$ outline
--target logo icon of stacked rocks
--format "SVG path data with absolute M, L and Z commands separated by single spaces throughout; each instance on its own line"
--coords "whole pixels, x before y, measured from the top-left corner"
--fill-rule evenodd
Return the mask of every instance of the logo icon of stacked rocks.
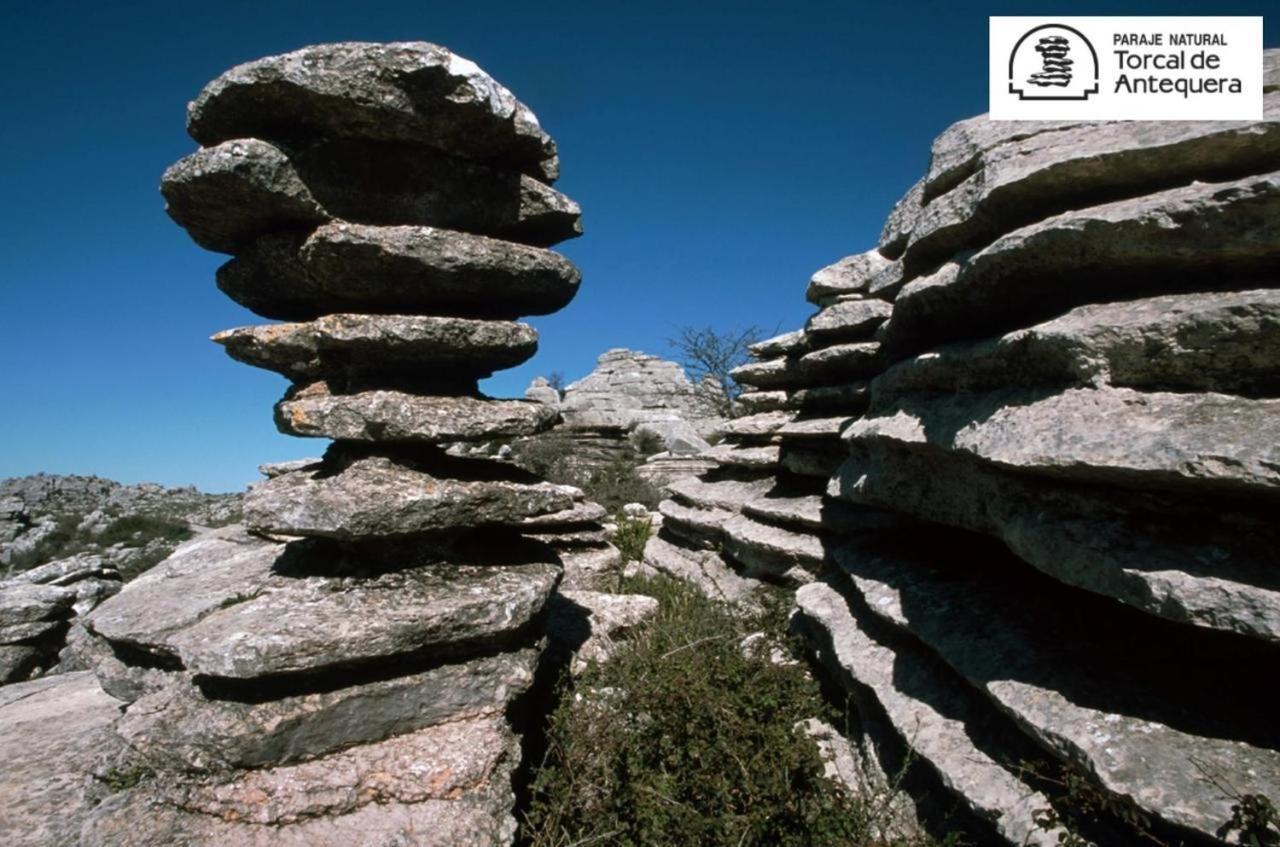
M 1027 80 L 1029 84 L 1044 87 L 1055 86 L 1064 87 L 1070 84 L 1072 77 L 1071 68 L 1074 60 L 1067 58 L 1070 50 L 1070 43 L 1066 37 L 1058 35 L 1041 37 L 1035 49 L 1042 57 L 1043 69 L 1033 75 Z
M 579 206 L 550 187 L 559 167 L 554 145 L 528 109 L 475 65 L 434 44 L 343 44 L 313 47 L 240 65 L 211 82 L 189 107 L 188 128 L 202 148 L 169 168 L 162 181 L 169 213 L 202 246 L 234 255 L 217 273 L 218 286 L 234 300 L 279 323 L 229 330 L 214 337 L 234 359 L 284 374 L 293 384 L 276 408 L 276 424 L 287 434 L 334 439 L 322 461 L 282 469 L 247 492 L 244 527 L 213 533 L 184 548 L 98 611 L 89 627 L 113 650 L 96 669 L 107 691 L 131 703 L 114 728 L 127 750 L 105 772 L 152 775 L 98 807 L 84 832 L 90 844 L 506 844 L 514 835 L 512 775 L 520 747 L 506 715 L 532 681 L 545 608 L 561 576 L 560 559 L 543 538 L 560 516 L 590 513 L 579 490 L 538 481 L 499 461 L 450 456 L 444 444 L 531 435 L 555 423 L 556 413 L 541 403 L 483 397 L 476 380 L 533 356 L 537 333 L 515 318 L 561 309 L 576 293 L 579 271 L 547 246 L 580 233 Z

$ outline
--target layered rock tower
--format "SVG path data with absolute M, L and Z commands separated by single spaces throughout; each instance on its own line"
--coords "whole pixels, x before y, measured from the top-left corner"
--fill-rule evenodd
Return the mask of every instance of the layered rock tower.
M 738 370 L 747 415 L 732 422 L 715 471 L 673 486 L 661 534 L 647 549 L 648 564 L 697 580 L 711 593 L 748 602 L 755 578 L 797 585 L 795 622 L 832 678 L 856 703 L 865 756 L 890 775 L 907 766 L 905 785 L 944 829 L 962 824 L 982 843 L 1055 844 L 1064 823 L 1098 844 L 1235 842 L 1232 806 L 1250 795 L 1280 799 L 1280 738 L 1264 676 L 1280 666 L 1280 531 L 1276 522 L 1280 424 L 1280 51 L 1267 52 L 1266 120 L 1254 123 L 1014 123 L 975 118 L 953 125 L 934 142 L 928 172 L 892 210 L 877 247 L 818 271 L 805 293 L 818 310 L 802 329 L 756 345 L 754 362 Z M 1084 797 L 1098 816 L 1076 815 Z
M 125 773 L 138 784 L 103 801 L 85 827 L 84 844 L 499 844 L 514 837 L 512 773 L 521 755 L 512 727 L 540 656 L 542 617 L 563 570 L 556 551 L 538 538 L 571 535 L 597 516 L 575 489 L 541 482 L 504 463 L 447 455 L 440 444 L 530 435 L 555 423 L 555 412 L 536 402 L 491 399 L 479 393 L 476 380 L 533 356 L 537 333 L 514 318 L 556 311 L 571 300 L 580 282 L 576 267 L 545 247 L 580 233 L 578 205 L 550 187 L 559 171 L 555 145 L 526 106 L 472 63 L 436 45 L 344 43 L 312 47 L 235 67 L 207 85 L 188 109 L 188 129 L 202 148 L 165 172 L 162 188 L 170 214 L 202 246 L 234 255 L 216 274 L 221 290 L 262 316 L 289 322 L 229 330 L 214 337 L 234 359 L 284 374 L 294 384 L 276 407 L 276 424 L 286 434 L 334 439 L 320 462 L 274 472 L 244 497 L 245 526 L 204 535 L 131 585 L 91 615 L 87 627 L 110 648 L 96 669 L 105 690 L 129 704 L 114 730 L 123 747 L 98 770 L 107 783 Z

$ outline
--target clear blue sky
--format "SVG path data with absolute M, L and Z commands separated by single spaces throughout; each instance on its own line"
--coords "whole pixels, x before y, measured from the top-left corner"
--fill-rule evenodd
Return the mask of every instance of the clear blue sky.
M 217 292 L 212 272 L 226 257 L 202 251 L 164 215 L 157 180 L 167 165 L 195 148 L 184 132 L 184 106 L 208 80 L 237 63 L 319 42 L 346 40 L 424 40 L 440 43 L 479 63 L 533 108 L 560 146 L 564 175 L 557 186 L 583 205 L 586 235 L 561 248 L 585 273 L 580 295 L 563 313 L 533 321 L 542 335 L 537 358 L 488 382 L 489 393 L 519 395 L 531 377 L 557 370 L 575 379 L 608 347 L 625 346 L 665 355 L 667 338 L 679 324 L 799 326 L 808 314 L 802 288 L 816 268 L 873 244 L 889 206 L 924 171 L 930 140 L 951 122 L 985 110 L 988 14 L 1264 14 L 1278 7 L 1269 3 L 813 2 L 337 2 L 93 3 L 5 1 L 6 46 L 0 58 L 0 477 L 45 470 L 236 491 L 255 478 L 257 463 L 316 454 L 324 444 L 276 434 L 270 408 L 287 386 L 281 377 L 232 362 L 207 336 L 257 319 Z M 1277 44 L 1277 17 L 1267 21 L 1266 44 Z

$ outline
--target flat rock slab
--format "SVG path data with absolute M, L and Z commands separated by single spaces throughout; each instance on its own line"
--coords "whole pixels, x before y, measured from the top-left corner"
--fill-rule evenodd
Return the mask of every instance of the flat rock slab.
M 533 401 L 443 396 L 429 396 L 390 390 L 376 390 L 337 394 L 329 393 L 323 382 L 289 392 L 275 407 L 275 420 L 279 431 L 289 435 L 371 443 L 422 443 L 433 444 L 530 436 L 550 428 L 560 417 L 555 409 Z
M 710 548 L 718 546 L 722 540 L 724 524 L 734 516 L 735 512 L 720 509 L 691 507 L 674 500 L 664 500 L 659 503 L 658 510 L 663 519 L 663 525 L 669 532 L 679 536 L 693 546 Z
M 70 608 L 77 596 L 74 590 L 60 586 L 13 582 L 0 589 L 0 625 L 9 625 L 64 618 L 70 615 Z
M 779 460 L 779 445 L 749 446 L 741 446 L 729 444 L 720 444 L 702 453 L 700 457 L 717 462 L 720 466 L 745 469 L 751 471 L 766 471 L 777 467 Z
M 777 576 L 791 574 L 797 569 L 814 573 L 821 569 L 826 559 L 826 545 L 823 537 L 807 532 L 798 532 L 759 522 L 745 515 L 736 515 L 725 521 L 723 527 L 723 553 L 741 565 L 748 576 Z
M 1230 510 L 1208 507 L 1201 496 L 1176 496 L 1043 479 L 1014 473 L 912 441 L 880 436 L 850 443 L 850 457 L 831 480 L 827 493 L 852 502 L 897 511 L 923 520 L 996 537 L 1028 564 L 1064 583 L 1111 597 L 1159 618 L 1280 642 L 1280 580 L 1275 564 L 1280 542 L 1274 520 L 1266 509 L 1251 510 L 1237 500 Z
M 1131 196 L 1181 185 L 1271 170 L 1280 156 L 1280 95 L 1264 98 L 1268 119 L 1255 122 L 1225 121 L 1100 122 L 1067 124 L 1041 123 L 1041 131 L 1013 131 L 1012 135 L 986 130 L 964 158 L 973 175 L 929 201 L 915 224 L 903 261 L 911 268 L 927 267 L 966 247 L 981 246 L 1001 233 L 1068 209 L 1097 201 L 1093 198 Z M 930 181 L 939 186 L 946 160 L 956 158 L 947 150 L 931 169 L 939 174 Z M 950 130 L 938 139 L 943 147 L 957 148 L 948 139 Z
M 0 833 L 9 847 L 45 847 L 77 844 L 81 825 L 90 808 L 84 796 L 85 779 L 98 753 L 109 745 L 109 725 L 120 716 L 121 703 L 103 692 L 92 673 L 82 670 L 0 688 L 0 759 L 6 764 L 0 772 Z
M 358 377 L 390 373 L 410 374 L 433 368 L 445 369 L 455 376 L 470 379 L 485 378 L 497 370 L 517 366 L 535 355 L 538 337 L 534 328 L 520 323 L 431 316 L 332 314 L 307 322 L 245 327 L 220 332 L 212 337 L 236 360 L 283 374 L 296 383 L 337 376 Z
M 752 357 L 756 359 L 766 359 L 775 357 L 802 353 L 808 346 L 807 336 L 803 330 L 796 330 L 748 345 L 748 349 Z
M 246 137 L 285 141 L 333 137 L 421 144 L 461 158 L 507 167 L 550 181 L 559 174 L 554 141 L 539 127 L 536 117 L 507 90 L 470 61 L 436 45 L 424 42 L 378 43 L 346 42 L 315 46 L 238 65 L 209 83 L 188 107 L 188 132 L 203 146 Z
M 806 298 L 810 303 L 818 304 L 843 295 L 864 293 L 874 275 L 888 265 L 890 261 L 878 251 L 874 250 L 848 256 L 814 273 L 807 286 L 805 293 Z
M 326 463 L 320 469 L 300 471 L 271 478 L 251 487 L 244 497 L 244 520 L 251 529 L 272 534 L 354 540 L 403 537 L 428 532 L 489 525 L 513 525 L 525 518 L 572 508 L 575 490 L 546 483 L 532 483 L 493 479 L 460 480 L 435 475 L 430 468 L 382 456 L 367 456 Z
M 1273 364 L 1280 358 L 1280 289 L 1259 289 L 1235 292 L 1211 292 L 1160 296 L 1130 301 L 1080 306 L 1053 320 L 988 341 L 951 345 L 899 363 L 874 380 L 872 410 L 889 409 L 905 394 L 922 391 L 951 392 L 1045 385 L 1111 386 L 1170 391 L 1209 391 L 1257 396 L 1280 395 L 1280 375 Z
M 644 564 L 672 577 L 688 582 L 709 598 L 752 609 L 757 605 L 753 595 L 759 585 L 758 581 L 739 574 L 731 568 L 713 551 L 688 549 L 673 542 L 665 530 L 650 538 L 645 547 Z
M 952 261 L 931 275 L 913 280 L 901 290 L 881 338 L 887 350 L 897 358 L 947 342 L 974 338 L 1040 322 L 1086 302 L 1217 288 L 1245 287 L 1248 280 L 1272 275 L 1280 247 L 1280 172 L 1222 183 L 1200 183 L 1060 214 L 1010 232 L 974 254 Z
M 161 575 L 132 582 L 95 615 L 89 626 L 108 641 L 138 647 L 152 654 L 177 658 L 183 667 L 197 675 L 244 679 L 355 666 L 462 643 L 477 644 L 502 640 L 521 629 L 541 610 L 558 580 L 561 568 L 551 563 L 480 567 L 462 562 L 440 562 L 368 577 L 291 576 L 288 550 L 279 544 L 265 548 L 278 554 L 246 557 L 229 544 L 221 546 L 233 555 L 223 562 L 209 556 L 211 549 L 189 550 L 163 564 Z M 244 579 L 238 586 L 228 578 L 233 574 Z M 249 561 L 255 572 L 245 573 Z
M 920 639 L 1046 748 L 1087 771 L 1112 795 L 1133 798 L 1151 816 L 1210 838 L 1230 819 L 1233 800 L 1204 778 L 1207 773 L 1230 781 L 1239 793 L 1275 796 L 1280 790 L 1280 739 L 1271 714 L 1249 682 L 1232 669 L 1249 662 L 1248 650 L 1222 639 L 1195 637 L 1175 626 L 1156 626 L 1084 594 L 1082 603 L 1035 574 L 1022 578 L 1014 567 L 978 574 L 947 562 L 954 551 L 927 553 L 872 542 L 839 549 L 835 554 L 872 612 Z M 1128 645 L 1122 657 L 1115 650 L 1120 642 Z M 1270 746 L 1248 743 L 1249 736 Z
M 313 761 L 246 772 L 227 780 L 203 782 L 191 779 L 147 781 L 127 793 L 109 798 L 92 814 L 81 843 L 88 847 L 164 847 L 174 844 L 232 844 L 250 847 L 345 847 L 356 844 L 389 844 L 437 847 L 508 843 L 516 831 L 510 775 L 519 757 L 518 744 L 500 715 L 460 720 L 337 752 Z
M 900 643 L 888 643 L 872 636 L 850 610 L 843 597 L 831 586 L 820 582 L 802 586 L 796 593 L 799 623 L 822 663 L 838 683 L 854 697 L 861 710 L 881 711 L 897 735 L 916 755 L 935 770 L 942 785 L 961 804 L 989 824 L 1003 842 L 1013 845 L 1056 845 L 1059 832 L 1042 832 L 1033 821 L 1037 810 L 1051 808 L 1049 801 L 1000 764 L 1010 750 L 991 743 L 993 739 L 1003 740 L 1008 731 L 985 702 L 918 646 Z
M 213 251 L 233 253 L 260 235 L 287 228 L 311 228 L 332 218 L 314 197 L 283 150 L 265 141 L 249 138 L 230 141 L 189 155 L 169 167 L 161 179 L 161 191 L 166 201 L 166 212 L 201 246 Z
M 1156 489 L 1186 489 L 1204 493 L 1223 492 L 1268 496 L 1280 491 L 1280 447 L 1275 440 L 1275 423 L 1280 417 L 1280 400 L 1254 400 L 1231 395 L 1145 392 L 1114 388 L 1083 388 L 1050 395 L 1015 390 L 988 394 L 924 395 L 902 398 L 896 413 L 853 421 L 844 434 L 849 441 L 885 436 L 901 442 L 916 442 L 961 453 L 1008 469 L 1082 481 Z
M 881 355 L 879 343 L 874 341 L 837 343 L 808 352 L 798 357 L 773 359 L 749 363 L 734 369 L 731 374 L 740 383 L 764 390 L 784 390 L 791 391 L 819 386 L 848 383 L 872 377 L 884 369 L 885 363 Z
M 202 247 L 232 254 L 259 236 L 281 229 L 308 229 L 334 219 L 376 225 L 410 224 L 456 229 L 545 247 L 581 233 L 579 205 L 533 177 L 447 157 L 416 145 L 332 139 L 286 148 L 256 138 L 241 138 L 197 151 L 169 167 L 160 183 L 168 214 Z
M 420 226 L 372 226 L 337 222 L 320 227 L 300 244 L 293 235 L 265 236 L 218 271 L 219 289 L 242 305 L 266 317 L 301 322 L 331 313 L 429 314 L 504 319 L 555 312 L 567 305 L 579 289 L 580 273 L 566 258 L 549 250 L 457 231 Z
M 775 485 L 773 479 L 739 480 L 722 480 L 710 481 L 698 478 L 689 478 L 673 482 L 669 487 L 670 494 L 678 500 L 698 508 L 723 510 L 736 513 L 747 503 L 762 496 Z
M 876 330 L 892 313 L 894 306 L 880 299 L 854 299 L 836 302 L 815 314 L 806 322 L 805 331 L 814 346 L 826 345 L 834 341 L 860 341 L 870 339 Z
M 202 534 L 178 547 L 169 557 L 128 584 L 125 589 L 96 608 L 83 622 L 90 631 L 112 643 L 149 652 L 161 659 L 175 659 L 173 652 L 163 648 L 169 638 L 225 606 L 250 599 L 272 587 L 285 585 L 288 579 L 272 570 L 286 552 L 286 545 L 253 536 L 237 525 Z
M 538 650 L 524 649 L 419 669 L 407 663 L 395 669 L 399 675 L 369 680 L 357 674 L 339 674 L 322 681 L 319 690 L 301 693 L 279 688 L 266 689 L 267 697 L 252 689 L 232 688 L 213 699 L 181 674 L 170 684 L 133 702 L 114 728 L 129 750 L 126 767 L 143 767 L 159 773 L 227 774 L 241 769 L 267 767 L 306 761 L 357 745 L 377 742 L 428 727 L 481 716 L 500 716 L 511 701 L 531 684 Z M 259 694 L 250 701 L 229 698 L 238 693 Z
M 741 443 L 752 441 L 767 440 L 770 435 L 793 420 L 796 413 L 783 411 L 771 411 L 738 417 L 727 422 L 720 430 L 726 439 Z

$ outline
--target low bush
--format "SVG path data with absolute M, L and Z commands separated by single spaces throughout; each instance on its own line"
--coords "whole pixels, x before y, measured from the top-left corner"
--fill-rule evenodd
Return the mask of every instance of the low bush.
M 832 715 L 815 682 L 799 665 L 779 666 L 757 655 L 743 655 L 738 642 L 751 630 L 782 631 L 786 608 L 782 598 L 763 616 L 746 616 L 714 603 L 680 581 L 662 578 L 626 581 L 624 590 L 657 596 L 661 607 L 653 622 L 610 663 L 593 668 L 565 688 L 547 726 L 547 753 L 533 778 L 531 805 L 523 823 L 523 839 L 534 847 L 568 847 L 572 845 L 807 845 L 885 845 L 874 837 L 878 825 L 867 807 L 826 777 L 817 745 L 795 726 L 807 718 L 824 717 L 842 727 L 842 716 Z
M 154 539 L 159 539 L 176 544 L 191 537 L 192 532 L 186 521 L 136 514 L 117 518 L 99 535 L 93 540 L 104 549 L 118 543 L 124 543 L 130 546 L 141 546 Z
M 648 516 L 640 518 L 626 516 L 620 512 L 615 515 L 614 521 L 617 527 L 612 539 L 612 543 L 621 553 L 623 562 L 640 561 L 643 557 L 644 549 L 652 531 L 652 519 Z

